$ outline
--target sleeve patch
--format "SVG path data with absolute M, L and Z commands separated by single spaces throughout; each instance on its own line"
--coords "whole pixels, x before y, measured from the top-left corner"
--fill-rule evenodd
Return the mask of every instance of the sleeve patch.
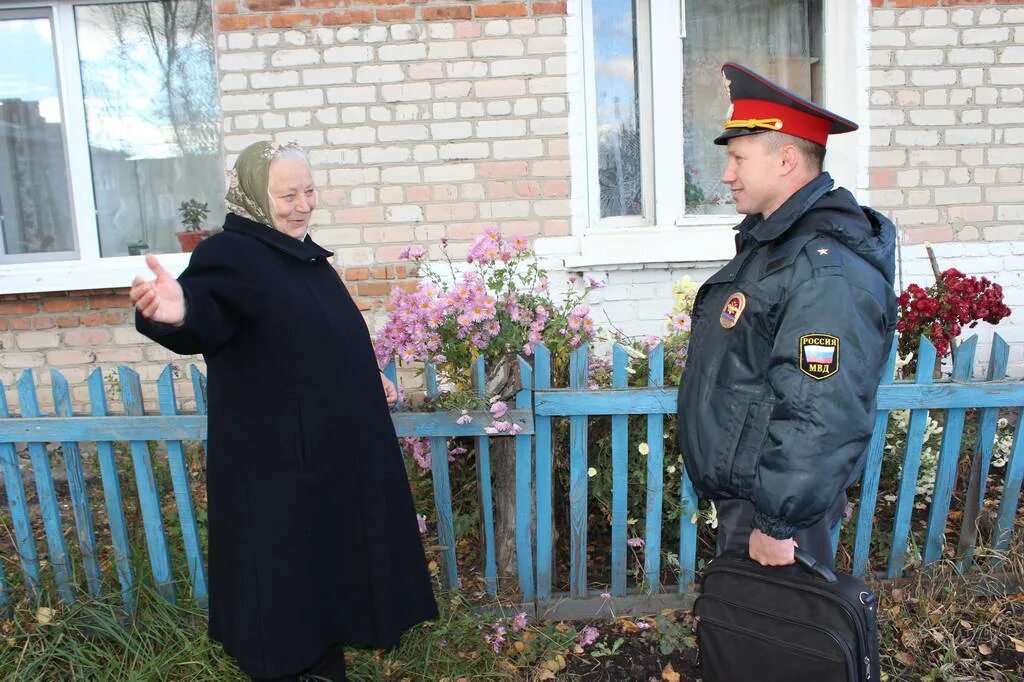
M 840 367 L 840 338 L 833 335 L 818 333 L 811 333 L 800 337 L 798 350 L 800 368 L 803 373 L 816 380 L 821 380 L 832 376 L 838 372 Z

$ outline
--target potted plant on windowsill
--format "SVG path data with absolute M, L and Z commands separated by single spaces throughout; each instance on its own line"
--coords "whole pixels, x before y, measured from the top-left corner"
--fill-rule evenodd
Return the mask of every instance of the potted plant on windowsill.
M 181 203 L 178 209 L 181 216 L 182 225 L 185 229 L 176 233 L 182 252 L 192 252 L 199 242 L 210 236 L 211 232 L 201 227 L 208 216 L 208 204 L 199 202 L 195 199 L 190 199 Z

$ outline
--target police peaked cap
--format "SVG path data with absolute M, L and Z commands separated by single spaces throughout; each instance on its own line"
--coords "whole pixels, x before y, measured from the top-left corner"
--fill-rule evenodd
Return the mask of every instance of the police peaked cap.
M 713 143 L 724 146 L 733 137 L 755 134 L 773 130 L 825 145 L 828 135 L 845 133 L 857 130 L 857 124 L 837 115 L 737 64 L 729 62 L 722 66 L 723 75 L 727 82 L 732 103 L 724 131 Z

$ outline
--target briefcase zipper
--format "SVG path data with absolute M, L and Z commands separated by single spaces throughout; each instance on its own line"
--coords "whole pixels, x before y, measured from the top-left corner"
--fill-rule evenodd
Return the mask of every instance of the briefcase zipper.
M 697 624 L 698 638 L 702 623 L 707 623 L 714 626 L 740 633 L 767 643 L 799 651 L 809 656 L 833 663 L 840 663 L 848 667 L 848 661 L 843 658 L 833 658 L 813 649 L 792 643 L 785 640 L 774 639 L 754 630 L 740 626 L 704 616 L 696 616 L 695 620 Z
M 748 610 L 770 619 L 778 620 L 817 631 L 825 635 L 834 642 L 844 655 L 844 662 L 849 672 L 853 669 L 855 675 L 858 662 L 858 655 L 850 649 L 849 644 L 828 630 L 818 625 L 802 622 L 745 605 L 740 604 L 712 595 L 701 595 L 698 599 L 721 603 L 739 609 Z M 696 601 L 694 607 L 695 611 L 697 607 Z M 798 644 L 793 647 L 800 648 Z

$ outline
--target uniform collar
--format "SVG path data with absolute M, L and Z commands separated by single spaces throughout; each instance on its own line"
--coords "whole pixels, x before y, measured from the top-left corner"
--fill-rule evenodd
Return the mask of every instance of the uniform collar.
M 834 183 L 827 171 L 822 173 L 795 192 L 782 206 L 765 219 L 758 214 L 745 218 L 735 229 L 739 230 L 741 238 L 754 240 L 760 243 L 765 243 L 773 241 L 780 237 L 816 203 L 821 197 L 832 189 Z
M 224 229 L 228 231 L 239 233 L 255 238 L 273 248 L 298 260 L 308 261 L 332 256 L 333 252 L 323 248 L 314 242 L 311 237 L 307 234 L 304 240 L 300 241 L 268 226 L 237 215 L 233 213 L 228 213 L 225 220 Z

